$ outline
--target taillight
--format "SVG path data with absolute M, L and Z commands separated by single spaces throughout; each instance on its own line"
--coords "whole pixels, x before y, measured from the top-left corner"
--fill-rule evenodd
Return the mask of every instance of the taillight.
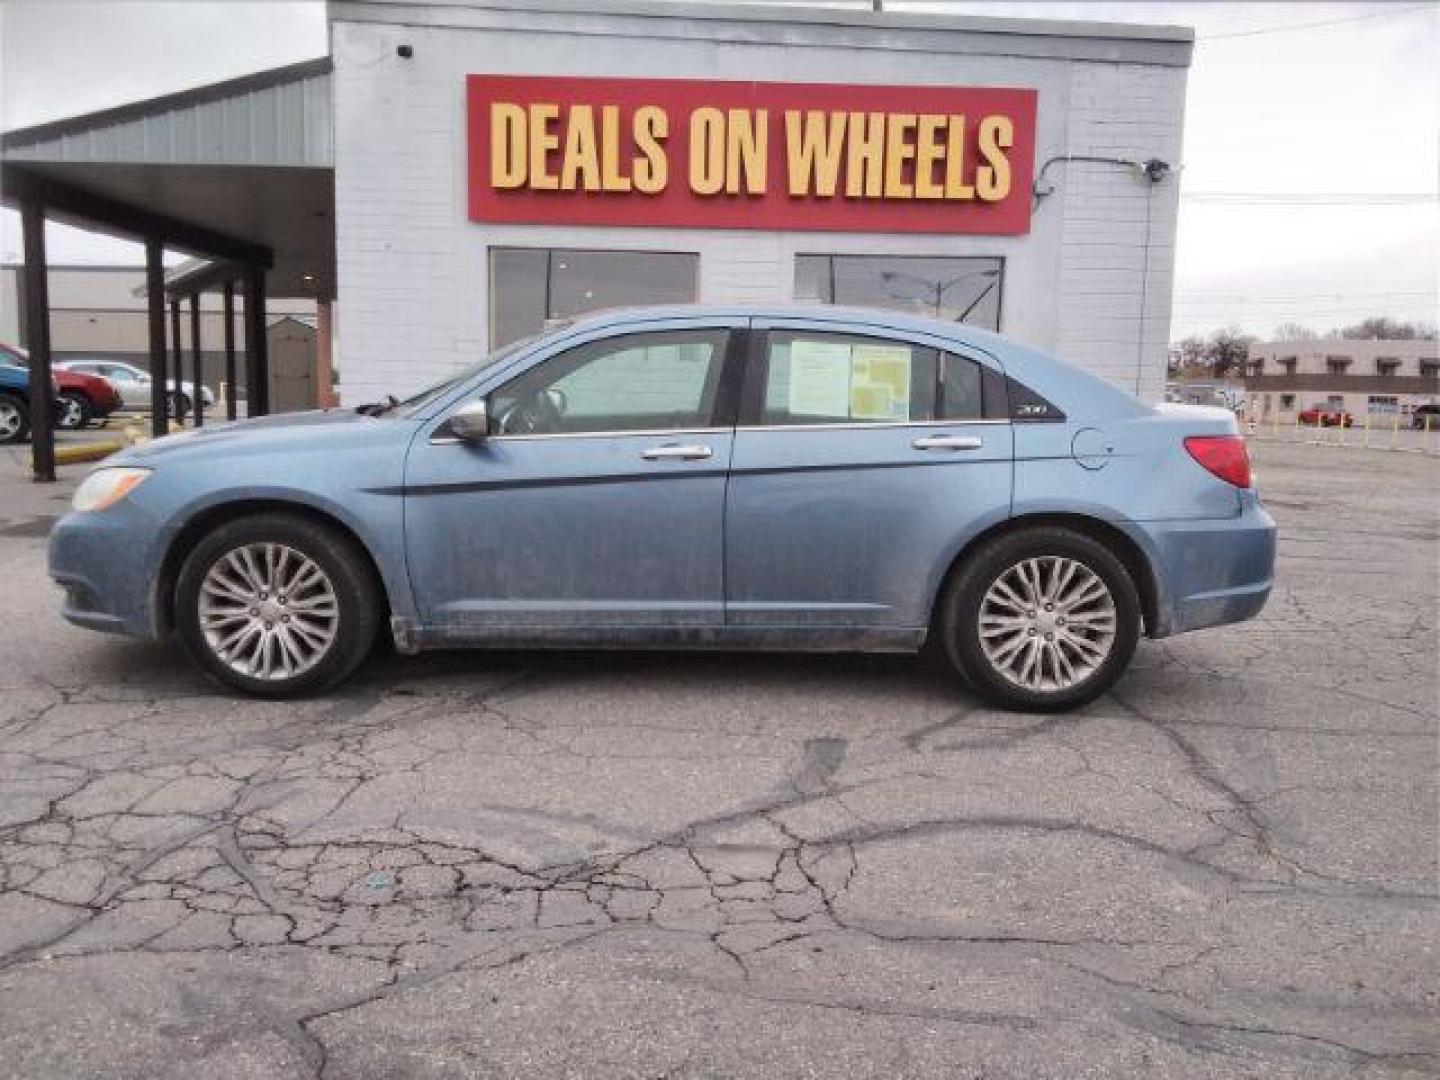
M 1184 445 L 1189 454 L 1203 467 L 1218 478 L 1239 488 L 1251 487 L 1252 479 L 1250 463 L 1244 438 L 1238 435 L 1193 436 L 1184 438 Z

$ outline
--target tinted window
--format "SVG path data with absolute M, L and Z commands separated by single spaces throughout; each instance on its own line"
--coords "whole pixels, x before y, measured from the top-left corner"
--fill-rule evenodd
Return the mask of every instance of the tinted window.
M 722 330 L 625 335 L 583 345 L 546 360 L 491 395 L 491 411 L 502 434 L 541 434 L 696 428 L 711 425 L 728 334 Z
M 769 425 L 845 423 L 885 423 L 980 419 L 984 414 L 984 381 L 980 364 L 918 344 L 856 335 L 774 331 L 768 337 L 762 422 Z
M 986 414 L 984 407 L 981 366 L 973 361 L 947 353 L 942 354 L 936 418 L 950 420 L 970 420 L 979 419 Z

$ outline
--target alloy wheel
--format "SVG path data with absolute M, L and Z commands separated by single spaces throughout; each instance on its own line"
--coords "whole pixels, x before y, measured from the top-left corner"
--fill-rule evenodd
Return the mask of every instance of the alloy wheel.
M 333 646 L 339 627 L 339 604 L 334 584 L 324 570 L 312 559 L 292 547 L 276 543 L 250 543 L 231 550 L 212 563 L 201 584 L 199 599 L 199 624 L 206 643 L 219 660 L 238 674 L 261 680 L 291 679 L 315 667 Z
M 1015 563 L 997 577 L 986 592 L 979 609 L 979 638 L 984 655 L 996 672 L 1012 684 L 1029 691 L 1050 692 L 1068 689 L 1087 679 L 1108 660 L 1116 641 L 1117 619 L 1115 600 L 1104 580 L 1083 563 L 1067 557 L 1040 556 Z
M 9 440 L 17 437 L 23 426 L 23 419 L 19 409 L 11 401 L 0 399 L 0 440 Z

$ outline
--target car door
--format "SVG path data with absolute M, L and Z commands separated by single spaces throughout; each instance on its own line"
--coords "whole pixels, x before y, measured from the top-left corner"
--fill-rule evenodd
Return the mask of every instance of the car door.
M 830 321 L 756 320 L 734 447 L 726 513 L 727 623 L 753 627 L 924 627 L 940 577 L 964 541 L 1010 514 L 1013 444 L 1003 373 L 990 357 L 961 354 L 940 340 Z
M 641 633 L 723 625 L 724 490 L 731 451 L 741 358 L 732 354 L 732 330 L 744 324 L 684 321 L 634 326 L 563 346 L 516 374 L 483 389 L 495 434 L 475 443 L 447 437 L 443 421 L 413 445 L 406 467 L 406 535 L 409 570 L 424 621 L 448 640 L 581 635 L 580 631 L 625 628 Z

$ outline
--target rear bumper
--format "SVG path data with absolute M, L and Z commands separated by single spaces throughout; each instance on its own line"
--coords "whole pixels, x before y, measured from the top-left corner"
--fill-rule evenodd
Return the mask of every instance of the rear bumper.
M 1240 516 L 1221 520 L 1149 522 L 1140 525 L 1148 539 L 1157 578 L 1157 616 L 1150 632 L 1153 638 L 1243 621 L 1261 612 L 1273 587 L 1276 542 L 1276 524 L 1252 492 L 1243 492 Z

